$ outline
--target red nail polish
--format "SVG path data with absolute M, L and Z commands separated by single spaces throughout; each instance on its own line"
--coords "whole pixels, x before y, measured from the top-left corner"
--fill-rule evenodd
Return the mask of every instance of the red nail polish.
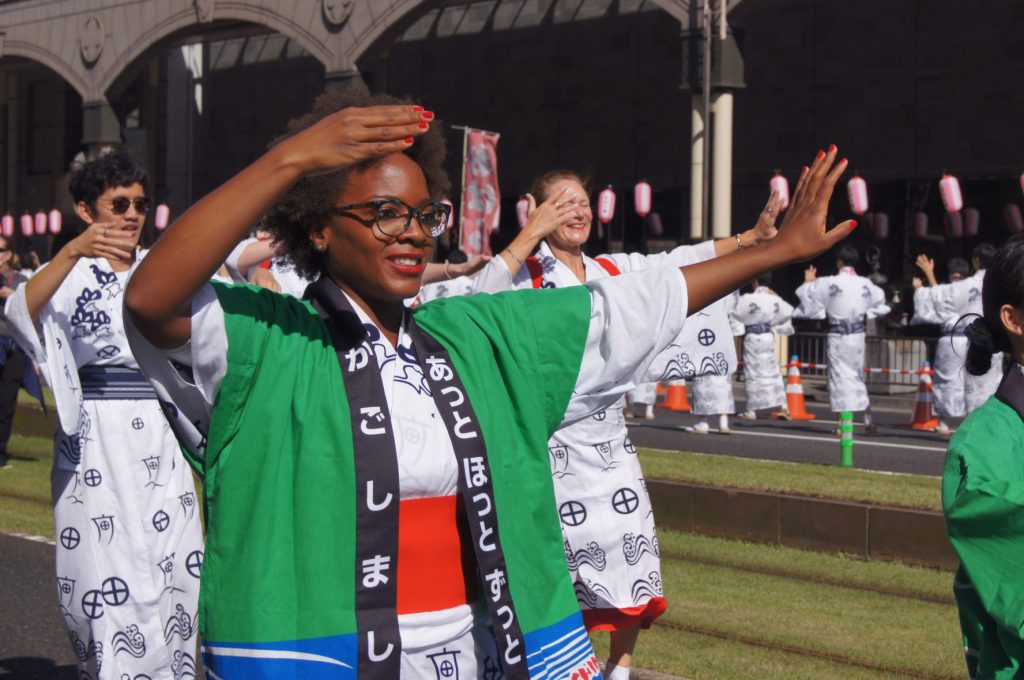
M 805 165 L 803 168 L 802 172 L 806 173 L 807 172 L 809 171 L 809 167 Z
M 404 142 L 407 144 L 411 144 L 413 143 L 413 139 L 412 137 L 408 137 L 404 139 Z
M 419 128 L 424 130 L 428 128 L 429 124 L 425 122 L 420 122 L 418 125 Z
M 852 219 L 850 229 L 851 231 L 857 227 L 858 225 L 857 221 Z
M 825 154 L 823 151 L 819 150 L 817 153 L 816 158 L 819 159 L 823 158 Z
M 414 106 L 412 110 L 414 111 L 412 112 L 422 112 L 424 109 L 424 107 L 420 106 Z
M 845 164 L 847 163 L 847 159 L 845 158 L 844 158 L 840 160 L 840 164 Z
M 833 144 L 829 146 L 829 153 L 832 153 L 836 151 L 837 147 Z
M 431 111 L 424 111 L 422 114 L 423 119 L 428 120 L 433 120 L 435 116 L 435 114 Z

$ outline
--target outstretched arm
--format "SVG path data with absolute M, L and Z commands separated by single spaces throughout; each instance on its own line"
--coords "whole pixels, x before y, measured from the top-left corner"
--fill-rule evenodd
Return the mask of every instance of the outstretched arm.
M 181 346 L 191 335 L 191 301 L 253 224 L 292 184 L 305 175 L 335 171 L 369 158 L 403 151 L 411 146 L 412 138 L 427 131 L 418 126 L 426 120 L 421 108 L 407 105 L 343 109 L 277 145 L 252 164 L 183 214 L 167 232 L 141 264 L 128 285 L 125 304 L 139 330 L 154 345 L 167 349 Z
M 682 268 L 688 291 L 688 314 L 692 314 L 740 287 L 759 274 L 793 263 L 809 260 L 828 250 L 847 236 L 857 225 L 852 220 L 841 223 L 829 231 L 826 227 L 827 209 L 835 184 L 847 165 L 846 159 L 834 162 L 838 149 L 833 145 L 827 153 L 820 151 L 813 163 L 801 176 L 778 237 L 755 247 Z

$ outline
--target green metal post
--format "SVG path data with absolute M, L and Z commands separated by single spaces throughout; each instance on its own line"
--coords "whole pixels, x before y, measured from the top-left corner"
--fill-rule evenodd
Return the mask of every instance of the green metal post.
M 840 437 L 841 457 L 840 466 L 849 468 L 853 466 L 853 412 L 842 412 L 840 415 Z

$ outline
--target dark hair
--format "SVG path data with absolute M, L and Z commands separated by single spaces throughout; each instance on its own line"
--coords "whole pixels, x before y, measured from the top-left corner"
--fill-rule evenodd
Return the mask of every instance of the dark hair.
M 993 245 L 986 242 L 977 244 L 972 251 L 972 259 L 977 259 L 981 269 L 986 269 L 990 266 L 997 251 Z
M 582 176 L 574 171 L 565 169 L 555 169 L 547 172 L 538 177 L 533 181 L 530 193 L 533 195 L 538 204 L 542 203 L 549 198 L 548 193 L 551 186 L 559 181 L 570 180 L 579 183 L 583 188 L 588 197 L 592 191 L 589 178 Z
M 997 352 L 1008 352 L 1012 350 L 1009 337 L 1002 324 L 999 311 L 1004 304 L 1019 307 L 1024 305 L 1024 234 L 1012 236 L 995 254 L 986 270 L 982 291 L 983 316 L 977 318 L 967 326 L 966 334 L 970 342 L 966 360 L 967 371 L 973 375 L 983 375 L 990 369 L 993 355 Z
M 303 177 L 278 198 L 263 217 L 262 225 L 270 234 L 273 241 L 281 245 L 281 251 L 294 265 L 296 273 L 307 278 L 314 278 L 322 272 L 325 258 L 313 248 L 309 236 L 311 232 L 324 226 L 330 218 L 336 200 L 344 190 L 346 181 L 352 172 L 363 172 L 381 162 L 382 158 L 375 158 L 331 173 Z M 345 108 L 401 104 L 414 102 L 383 94 L 372 95 L 363 88 L 349 87 L 326 90 L 316 98 L 310 112 L 289 122 L 285 134 L 270 142 L 273 146 L 307 129 L 327 117 Z M 435 120 L 427 133 L 415 138 L 414 144 L 403 152 L 419 165 L 425 176 L 430 196 L 438 200 L 449 192 L 450 182 L 443 166 L 446 150 L 443 132 L 444 127 L 440 120 Z
M 755 282 L 761 286 L 767 287 L 771 285 L 773 277 L 772 271 L 766 271 L 756 276 L 752 282 L 753 283 Z
M 859 261 L 860 258 L 858 250 L 853 246 L 848 244 L 843 244 L 838 250 L 836 256 L 838 260 L 842 261 L 844 265 L 851 267 L 855 267 Z
M 969 276 L 971 272 L 971 265 L 964 259 L 960 257 L 954 257 L 949 260 L 947 264 L 947 270 L 950 277 L 954 274 L 959 274 L 963 277 Z
M 108 189 L 116 187 L 129 187 L 137 183 L 142 185 L 143 189 L 147 188 L 148 180 L 146 172 L 127 150 L 121 149 L 107 153 L 94 160 L 86 162 L 73 169 L 69 179 L 69 189 L 75 203 L 84 202 L 95 214 L 96 208 L 96 200 Z

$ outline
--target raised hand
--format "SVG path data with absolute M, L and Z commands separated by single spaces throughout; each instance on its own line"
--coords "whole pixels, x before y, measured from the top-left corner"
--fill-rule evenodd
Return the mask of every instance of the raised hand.
M 459 264 L 447 264 L 447 270 L 448 278 L 456 278 L 462 276 L 470 276 L 474 274 L 486 265 L 493 257 L 489 255 L 480 255 Z
M 250 282 L 256 286 L 280 293 L 282 290 L 278 281 L 269 270 L 257 267 L 250 275 Z
M 800 177 L 789 208 L 786 213 L 776 244 L 785 248 L 790 255 L 790 261 L 806 261 L 824 253 L 850 234 L 857 224 L 854 220 L 844 221 L 830 230 L 826 227 L 827 210 L 836 182 L 847 167 L 846 159 L 835 161 L 838 150 L 833 144 L 827 152 L 819 151 L 811 166 L 805 167 Z
M 414 138 L 427 132 L 435 114 L 420 107 L 406 104 L 342 109 L 300 133 L 283 141 L 280 146 L 287 147 L 287 159 L 307 175 L 329 172 L 353 165 L 367 159 L 403 151 L 411 146 Z
M 71 253 L 74 257 L 103 258 L 118 260 L 131 259 L 135 239 L 113 224 L 97 222 L 87 228 L 69 244 L 72 248 Z
M 776 220 L 781 213 L 783 208 L 784 202 L 778 192 L 773 190 L 770 195 L 768 200 L 758 217 L 758 220 L 752 231 L 755 243 L 759 243 L 772 240 L 777 236 Z
M 530 230 L 532 236 L 537 239 L 542 239 L 554 232 L 559 227 L 572 221 L 576 210 L 577 201 L 581 198 L 566 187 L 560 192 L 550 197 L 544 202 L 538 206 L 534 197 L 530 194 L 526 194 L 528 205 L 528 219 L 525 229 Z
M 925 278 L 930 286 L 938 285 L 935 276 L 935 269 L 934 260 L 921 253 L 916 259 L 915 263 L 925 275 Z

